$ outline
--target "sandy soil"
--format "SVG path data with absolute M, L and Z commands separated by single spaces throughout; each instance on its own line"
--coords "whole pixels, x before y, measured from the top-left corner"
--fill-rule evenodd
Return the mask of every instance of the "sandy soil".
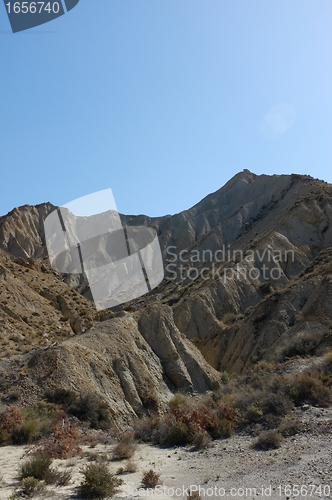
M 286 439 L 279 449 L 271 451 L 257 451 L 252 446 L 253 438 L 246 435 L 234 435 L 228 439 L 215 441 L 212 447 L 204 451 L 193 451 L 188 447 L 182 447 L 163 449 L 144 444 L 138 445 L 133 458 L 138 467 L 137 472 L 119 476 L 125 481 L 114 499 L 118 499 L 146 497 L 164 499 L 171 497 L 176 498 L 186 497 L 184 489 L 192 485 L 193 489 L 201 487 L 201 498 L 252 498 L 256 497 L 279 499 L 296 498 L 301 499 L 308 498 L 313 499 L 332 498 L 332 408 L 322 409 L 307 406 L 296 410 L 295 414 L 303 423 L 303 431 L 294 437 Z M 48 486 L 39 498 L 62 499 L 78 498 L 76 487 L 82 479 L 81 469 L 88 461 L 87 453 L 107 454 L 111 458 L 113 445 L 98 444 L 94 448 L 83 446 L 84 456 L 68 460 L 55 460 L 53 465 L 61 470 L 70 469 L 73 478 L 68 486 L 53 488 Z M 28 447 L 7 446 L 0 449 L 0 467 L 1 481 L 0 500 L 7 499 L 15 487 L 20 485 L 15 477 Z M 151 468 L 161 475 L 162 485 L 159 490 L 139 490 L 143 472 Z M 110 471 L 114 473 L 124 462 L 108 461 Z M 308 489 L 302 488 L 302 494 L 297 494 L 297 487 L 300 491 L 302 484 Z M 172 488 L 180 488 L 174 492 Z

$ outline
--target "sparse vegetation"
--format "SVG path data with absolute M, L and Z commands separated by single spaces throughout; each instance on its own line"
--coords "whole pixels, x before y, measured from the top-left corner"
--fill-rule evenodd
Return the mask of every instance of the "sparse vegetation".
M 235 420 L 235 414 L 233 409 L 227 404 L 220 402 L 216 402 L 211 399 L 199 404 L 180 403 L 171 407 L 170 412 L 166 414 L 161 418 L 154 415 L 135 423 L 136 436 L 143 441 L 151 441 L 161 445 L 170 446 L 192 444 L 197 448 L 202 448 L 207 447 L 211 439 L 230 436 L 232 429 L 232 425 Z

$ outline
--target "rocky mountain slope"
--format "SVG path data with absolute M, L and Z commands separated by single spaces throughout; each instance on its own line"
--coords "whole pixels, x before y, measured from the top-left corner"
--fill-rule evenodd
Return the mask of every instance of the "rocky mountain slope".
M 203 391 L 215 388 L 219 379 L 218 371 L 240 372 L 259 359 L 277 359 L 297 342 L 318 350 L 332 344 L 332 185 L 301 175 L 261 176 L 245 171 L 236 175 L 224 186 L 188 210 L 175 215 L 156 218 L 144 216 L 121 216 L 125 225 L 146 225 L 157 229 L 165 266 L 165 280 L 149 294 L 115 309 L 97 312 L 90 300 L 88 284 L 82 275 L 63 275 L 52 270 L 48 262 L 43 225 L 44 218 L 55 208 L 49 203 L 33 207 L 25 205 L 0 218 L 0 267 L 1 363 L 3 398 L 14 391 L 22 402 L 41 397 L 46 387 L 62 386 L 79 392 L 90 390 L 98 392 L 114 410 L 114 419 L 119 421 L 148 410 L 150 404 L 162 405 L 172 390 Z

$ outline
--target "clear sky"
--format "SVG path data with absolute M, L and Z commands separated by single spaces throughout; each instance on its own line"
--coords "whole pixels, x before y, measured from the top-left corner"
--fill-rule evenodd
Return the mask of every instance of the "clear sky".
M 209 193 L 217 190 L 234 174 L 246 168 L 258 174 L 302 173 L 332 182 L 332 2 L 328 0 L 80 0 L 79 4 L 67 14 L 51 22 L 24 32 L 12 34 L 4 5 L 0 4 L 1 84 L 1 215 L 20 205 L 46 202 L 61 205 L 99 190 L 112 188 L 118 211 L 128 214 L 144 213 L 153 216 L 175 213 L 192 206 Z

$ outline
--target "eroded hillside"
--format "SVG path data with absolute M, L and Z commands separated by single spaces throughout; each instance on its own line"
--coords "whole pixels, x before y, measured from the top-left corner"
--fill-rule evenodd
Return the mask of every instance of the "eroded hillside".
M 208 196 L 192 208 L 177 215 L 154 218 L 143 216 L 121 216 L 125 225 L 149 225 L 157 230 L 165 264 L 165 279 L 154 291 L 136 300 L 112 310 L 97 312 L 91 299 L 88 284 L 82 275 L 63 275 L 52 270 L 48 262 L 43 225 L 44 219 L 55 207 L 48 203 L 34 207 L 26 206 L 14 210 L 0 219 L 1 357 L 3 397 L 15 388 L 22 403 L 42 396 L 45 387 L 63 386 L 79 392 L 90 390 L 98 392 L 114 410 L 115 419 L 124 420 L 147 410 L 152 399 L 157 406 L 162 404 L 172 390 L 205 391 L 217 387 L 219 376 L 217 370 L 238 373 L 259 359 L 277 359 L 284 356 L 292 342 L 306 342 L 314 352 L 332 344 L 332 186 L 306 176 L 257 176 L 247 170 L 236 175 L 218 191 Z

